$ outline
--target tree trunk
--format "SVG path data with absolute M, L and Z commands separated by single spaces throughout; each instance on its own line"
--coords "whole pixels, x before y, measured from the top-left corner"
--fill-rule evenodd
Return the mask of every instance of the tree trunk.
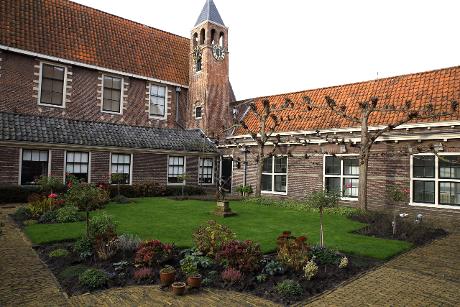
M 324 247 L 324 240 L 323 223 L 323 207 L 320 207 L 319 211 L 320 213 L 320 247 Z
M 261 183 L 262 175 L 264 164 L 264 147 L 263 145 L 259 145 L 258 152 L 257 172 L 256 175 L 256 186 L 255 197 L 260 197 L 261 195 Z
M 360 209 L 368 211 L 367 210 L 367 188 L 368 166 L 369 158 L 368 153 L 360 158 L 359 173 L 359 174 L 358 197 Z

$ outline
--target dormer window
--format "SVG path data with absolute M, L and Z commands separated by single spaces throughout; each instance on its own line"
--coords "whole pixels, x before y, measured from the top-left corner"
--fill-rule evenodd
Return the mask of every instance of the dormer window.
M 65 89 L 64 87 L 65 81 L 66 68 L 63 66 L 54 65 L 45 63 L 41 63 L 41 79 L 39 104 L 60 107 L 64 106 Z
M 112 113 L 116 113 L 121 114 L 121 109 L 122 87 L 123 79 L 119 77 L 103 75 L 103 106 L 102 111 Z
M 201 119 L 202 117 L 202 108 L 203 107 L 199 106 L 195 108 L 195 119 Z

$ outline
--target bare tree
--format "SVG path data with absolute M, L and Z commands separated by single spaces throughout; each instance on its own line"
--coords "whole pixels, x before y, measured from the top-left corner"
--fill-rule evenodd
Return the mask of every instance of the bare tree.
M 330 116 L 331 112 L 349 121 L 351 125 L 360 125 L 361 129 L 360 134 L 359 155 L 359 176 L 358 197 L 360 209 L 367 210 L 367 190 L 368 168 L 369 158 L 372 146 L 379 137 L 386 133 L 391 131 L 397 127 L 416 119 L 433 119 L 451 115 L 458 110 L 458 105 L 457 101 L 450 101 L 450 110 L 441 111 L 437 111 L 431 103 L 426 104 L 419 108 L 415 108 L 410 101 L 406 101 L 402 106 L 396 106 L 392 104 L 387 104 L 379 106 L 377 97 L 373 97 L 368 101 L 359 103 L 358 111 L 354 110 L 348 110 L 346 104 L 338 104 L 335 100 L 326 95 L 324 104 L 319 104 L 312 101 L 310 97 L 307 96 L 303 98 L 307 107 L 306 112 L 316 109 L 330 111 L 325 113 L 325 116 Z M 372 115 L 381 113 L 393 113 L 397 119 L 381 128 L 369 130 L 369 119 Z

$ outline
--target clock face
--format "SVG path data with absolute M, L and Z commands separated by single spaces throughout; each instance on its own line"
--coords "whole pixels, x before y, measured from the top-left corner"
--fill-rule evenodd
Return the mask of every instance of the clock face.
M 221 46 L 217 45 L 215 45 L 211 48 L 213 49 L 213 55 L 216 60 L 224 60 L 225 56 L 225 48 Z

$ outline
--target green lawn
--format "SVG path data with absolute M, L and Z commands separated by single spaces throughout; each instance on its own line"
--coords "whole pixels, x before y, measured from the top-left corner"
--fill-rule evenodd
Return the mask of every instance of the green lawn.
M 239 214 L 233 217 L 225 218 L 217 217 L 211 213 L 215 206 L 215 202 L 200 201 L 192 200 L 182 201 L 160 198 L 142 198 L 131 204 L 109 204 L 104 210 L 118 222 L 119 228 L 119 233 L 134 233 L 145 239 L 158 239 L 164 242 L 171 242 L 180 247 L 190 247 L 192 243 L 192 232 L 201 224 L 208 220 L 213 219 L 220 223 L 228 225 L 237 235 L 238 239 L 250 239 L 261 244 L 262 250 L 266 252 L 274 251 L 276 247 L 276 238 L 283 230 L 290 230 L 295 235 L 307 234 L 310 244 L 317 243 L 319 238 L 319 215 L 315 213 L 304 212 L 276 207 L 261 206 L 239 202 L 231 202 L 231 209 Z M 361 228 L 364 224 L 350 220 L 343 216 L 332 214 L 325 216 L 325 242 L 327 246 L 346 252 L 381 259 L 386 259 L 410 248 L 411 244 L 403 241 L 387 240 L 349 233 L 355 230 Z M 38 244 L 78 238 L 84 233 L 84 222 L 63 224 L 34 224 L 26 227 L 25 231 L 32 242 Z M 97 214 L 102 211 L 97 211 L 92 214 Z

